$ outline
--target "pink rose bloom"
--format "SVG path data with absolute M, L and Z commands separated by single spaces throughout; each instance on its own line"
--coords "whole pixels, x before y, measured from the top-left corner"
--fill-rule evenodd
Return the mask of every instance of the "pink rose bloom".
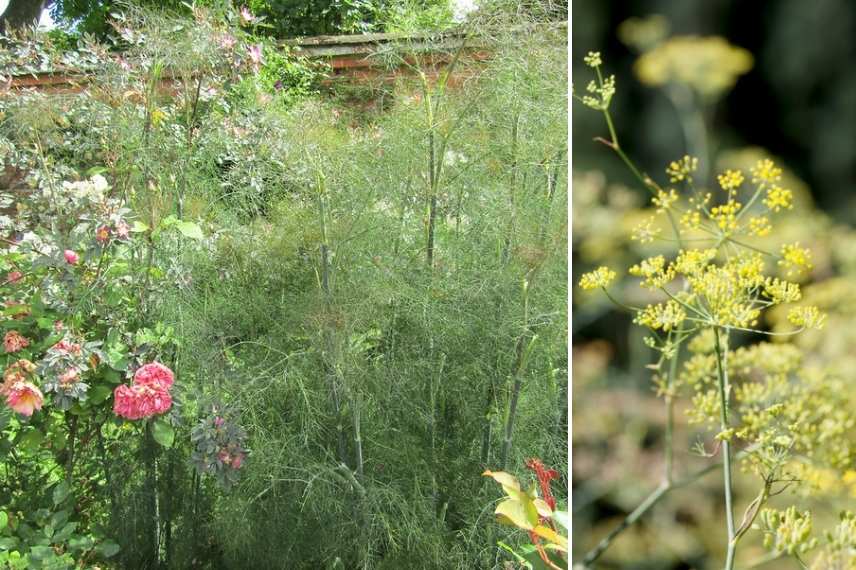
M 4 348 L 6 353 L 12 353 L 17 352 L 26 347 L 30 344 L 29 340 L 23 336 L 18 332 L 13 330 L 6 333 L 4 337 Z
M 167 390 L 173 385 L 174 379 L 174 374 L 169 368 L 162 364 L 157 362 L 152 362 L 141 367 L 136 371 L 133 381 L 135 385 L 141 385 L 161 388 Z
M 224 424 L 225 420 L 221 417 L 217 416 L 214 420 L 214 424 L 216 428 L 219 428 Z
M 245 454 L 241 453 L 237 453 L 234 457 L 231 464 L 232 468 L 236 469 L 240 469 L 243 460 L 245 456 Z
M 65 250 L 64 255 L 65 259 L 68 264 L 73 265 L 77 264 L 79 260 L 78 254 L 71 250 Z
M 19 271 L 12 271 L 7 274 L 7 283 L 17 283 L 23 278 L 23 274 Z
M 162 388 L 139 384 L 130 386 L 124 384 L 117 387 L 114 392 L 114 413 L 118 416 L 131 420 L 136 420 L 164 413 L 169 410 L 172 404 L 172 398 L 168 391 Z
M 16 382 L 9 390 L 7 396 L 7 405 L 16 412 L 25 416 L 32 416 L 33 412 L 42 408 L 43 400 L 43 395 L 39 389 L 33 384 L 29 382 Z

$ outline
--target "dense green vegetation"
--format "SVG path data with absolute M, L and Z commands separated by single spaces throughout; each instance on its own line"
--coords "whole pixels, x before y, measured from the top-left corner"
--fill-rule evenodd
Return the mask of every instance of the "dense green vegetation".
M 565 29 L 522 20 L 521 12 L 494 11 L 469 37 L 493 55 L 477 65 L 453 52 L 455 87 L 443 71 L 435 80 L 405 42 L 384 55 L 389 62 L 408 62 L 412 72 L 389 89 L 383 111 L 347 108 L 319 87 L 320 69 L 263 43 L 206 10 L 196 9 L 192 22 L 151 15 L 126 15 L 121 58 L 94 44 L 60 55 L 46 42 L 12 45 L 3 55 L 9 68 L 27 69 L 34 61 L 84 64 L 97 78 L 79 94 L 6 93 L 0 101 L 0 159 L 7 165 L 2 187 L 2 333 L 17 332 L 30 342 L 0 356 L 6 371 L 24 357 L 40 366 L 26 378 L 43 391 L 44 405 L 27 416 L 5 406 L 0 413 L 0 548 L 21 567 L 217 568 L 491 568 L 510 556 L 496 544 L 523 545 L 529 538 L 498 526 L 491 516 L 500 491 L 481 472 L 504 469 L 531 483 L 524 461 L 534 456 L 562 471 L 567 461 L 567 177 L 567 64 Z M 170 411 L 136 420 L 116 415 L 115 398 L 142 363 L 161 362 L 175 372 Z M 90 356 L 73 380 L 49 390 L 56 372 L 45 364 L 62 338 L 79 341 Z M 565 472 L 552 489 L 563 511 L 567 504 Z

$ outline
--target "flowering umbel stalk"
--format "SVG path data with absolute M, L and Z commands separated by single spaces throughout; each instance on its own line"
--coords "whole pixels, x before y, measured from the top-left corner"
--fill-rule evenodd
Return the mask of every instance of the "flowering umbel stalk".
M 783 461 L 794 441 L 789 435 L 776 438 L 759 436 L 754 444 L 748 445 L 739 455 L 748 459 L 764 481 L 764 492 L 750 505 L 740 529 L 735 529 L 732 489 L 733 446 L 739 437 L 749 442 L 750 431 L 733 424 L 730 414 L 732 391 L 729 381 L 729 335 L 732 330 L 767 335 L 792 335 L 808 328 L 822 328 L 825 317 L 814 307 L 791 307 L 787 318 L 795 327 L 792 331 L 771 333 L 757 327 L 763 311 L 772 307 L 797 302 L 801 297 L 799 284 L 786 280 L 811 269 L 810 252 L 796 243 L 783 245 L 779 256 L 747 243 L 742 236 L 766 236 L 772 229 L 771 215 L 792 208 L 792 193 L 778 185 L 783 171 L 767 158 L 759 161 L 750 171 L 752 190 L 745 202 L 739 197 L 749 178 L 741 170 L 727 170 L 717 178 L 723 194 L 704 192 L 694 184 L 699 160 L 686 155 L 665 168 L 670 182 L 686 187 L 686 198 L 675 188 L 665 189 L 640 171 L 621 148 L 608 107 L 615 92 L 615 77 L 602 78 L 600 54 L 590 53 L 585 62 L 595 70 L 597 80 L 587 86 L 588 95 L 575 98 L 604 114 L 611 140 L 595 139 L 611 147 L 651 195 L 656 213 L 634 229 L 632 238 L 644 244 L 658 240 L 676 243 L 678 251 L 672 260 L 663 255 L 652 256 L 631 267 L 628 273 L 641 279 L 641 286 L 662 299 L 643 307 L 628 307 L 613 297 L 607 289 L 618 274 L 605 266 L 581 276 L 580 287 L 585 290 L 599 289 L 623 309 L 636 313 L 634 322 L 650 330 L 646 345 L 661 354 L 653 367 L 659 394 L 665 397 L 666 419 L 663 482 L 625 520 L 584 557 L 584 564 L 591 564 L 608 548 L 614 538 L 641 517 L 670 490 L 694 480 L 695 475 L 675 481 L 673 460 L 674 400 L 683 380 L 677 375 L 681 346 L 691 338 L 696 346 L 710 339 L 713 355 L 688 359 L 685 373 L 702 374 L 693 403 L 692 416 L 710 420 L 711 412 L 718 415 L 719 433 L 715 435 L 722 458 L 727 540 L 725 570 L 733 570 L 737 543 L 749 527 L 779 478 Z M 662 237 L 657 217 L 662 215 L 674 233 L 674 240 Z M 771 258 L 782 277 L 766 274 Z M 711 376 L 715 378 L 715 388 L 708 389 Z

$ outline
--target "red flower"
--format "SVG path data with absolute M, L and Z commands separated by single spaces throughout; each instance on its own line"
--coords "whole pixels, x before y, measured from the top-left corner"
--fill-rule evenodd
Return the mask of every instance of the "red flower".
M 551 480 L 559 478 L 559 473 L 555 470 L 546 468 L 541 460 L 536 458 L 532 458 L 525 461 L 526 467 L 535 473 L 539 483 L 544 500 L 547 503 L 551 510 L 555 510 L 556 505 L 556 501 L 552 494 L 550 483 Z
M 97 229 L 96 234 L 96 241 L 102 244 L 107 243 L 110 239 L 110 228 L 105 225 Z

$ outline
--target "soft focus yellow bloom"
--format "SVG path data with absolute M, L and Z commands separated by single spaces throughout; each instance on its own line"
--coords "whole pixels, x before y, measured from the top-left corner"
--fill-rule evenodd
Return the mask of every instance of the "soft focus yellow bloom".
M 641 82 L 648 85 L 661 86 L 670 83 L 680 83 L 690 87 L 705 97 L 714 98 L 731 89 L 739 76 L 749 71 L 753 64 L 752 55 L 746 50 L 732 45 L 721 37 L 676 36 L 667 40 L 651 50 L 641 55 L 634 68 Z
M 821 313 L 816 306 L 806 306 L 804 307 L 793 307 L 788 313 L 788 320 L 792 325 L 808 328 L 820 329 L 824 326 L 826 319 L 826 314 Z
M 620 40 L 624 44 L 642 51 L 646 50 L 655 45 L 665 38 L 669 31 L 670 25 L 667 18 L 658 14 L 654 14 L 641 18 L 632 17 L 622 22 L 617 29 L 617 34 Z
M 600 52 L 590 51 L 584 58 L 585 64 L 593 68 L 602 65 L 602 61 Z
M 806 248 L 800 247 L 798 242 L 793 244 L 786 244 L 782 246 L 781 253 L 782 259 L 777 263 L 785 269 L 787 275 L 797 274 L 811 270 L 813 266 L 811 262 L 811 252 Z
M 655 218 L 651 217 L 639 223 L 634 229 L 631 234 L 631 239 L 639 242 L 643 244 L 652 242 L 656 238 L 658 237 L 661 232 L 661 228 L 654 226 Z
M 678 161 L 672 161 L 666 169 L 666 174 L 670 177 L 670 181 L 673 183 L 679 182 L 685 180 L 692 183 L 692 178 L 691 174 L 697 170 L 698 166 L 698 158 L 686 155 Z
M 687 211 L 681 216 L 680 223 L 685 229 L 696 229 L 700 227 L 701 221 L 701 216 L 700 212 L 696 211 Z
M 615 278 L 617 273 L 604 266 L 602 266 L 591 272 L 585 274 L 580 278 L 579 286 L 584 290 L 590 290 L 598 288 L 606 288 Z
M 750 169 L 752 176 L 752 182 L 754 183 L 771 184 L 777 182 L 781 179 L 782 169 L 776 166 L 772 160 L 766 158 L 758 161 L 754 167 Z
M 668 193 L 662 190 L 658 190 L 657 196 L 651 199 L 653 203 L 657 208 L 657 212 L 661 213 L 670 208 L 678 199 L 678 195 L 674 189 L 670 189 Z

